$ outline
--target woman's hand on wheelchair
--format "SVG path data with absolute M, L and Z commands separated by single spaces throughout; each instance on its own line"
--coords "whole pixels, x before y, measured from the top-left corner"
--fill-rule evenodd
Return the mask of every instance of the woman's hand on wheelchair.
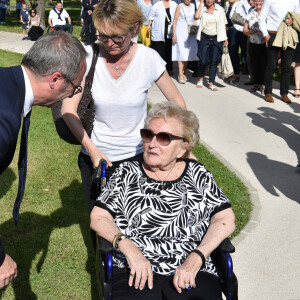
M 96 169 L 99 165 L 100 160 L 103 159 L 107 161 L 107 166 L 111 167 L 112 165 L 111 161 L 96 147 L 91 151 L 89 152 L 91 160 L 93 164 L 93 167 Z
M 188 285 L 194 288 L 196 287 L 195 280 L 197 274 L 201 267 L 202 263 L 201 259 L 194 254 L 193 254 L 189 256 L 188 257 L 182 265 L 176 269 L 173 279 L 173 282 L 174 286 L 178 292 L 178 293 L 182 293 L 182 289 L 186 289 Z

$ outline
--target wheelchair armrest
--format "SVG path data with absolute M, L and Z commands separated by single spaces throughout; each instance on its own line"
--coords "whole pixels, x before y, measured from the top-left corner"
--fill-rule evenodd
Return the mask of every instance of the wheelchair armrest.
M 101 252 L 107 253 L 113 251 L 113 247 L 112 244 L 105 239 L 99 236 L 97 236 L 97 240 L 99 249 Z
M 224 252 L 230 253 L 234 253 L 235 252 L 235 248 L 231 242 L 227 237 L 226 239 L 222 241 L 220 245 L 217 247 Z

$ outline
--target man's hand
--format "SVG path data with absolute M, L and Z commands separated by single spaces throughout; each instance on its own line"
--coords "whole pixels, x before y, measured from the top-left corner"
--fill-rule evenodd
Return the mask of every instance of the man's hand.
M 6 253 L 5 259 L 3 263 L 0 267 L 0 289 L 9 284 L 13 279 L 17 277 L 17 266 L 13 259 L 8 255 Z

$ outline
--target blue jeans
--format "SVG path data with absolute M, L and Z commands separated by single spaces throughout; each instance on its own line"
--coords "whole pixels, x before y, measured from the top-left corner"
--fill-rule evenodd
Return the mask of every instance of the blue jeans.
M 217 72 L 217 65 L 222 53 L 223 42 L 217 42 L 216 36 L 209 36 L 202 33 L 200 42 L 198 42 L 198 46 L 199 68 L 199 77 L 204 77 L 206 68 L 209 64 L 209 83 L 215 84 L 215 79 Z
M 239 31 L 234 28 L 235 27 L 230 27 L 227 32 L 229 45 L 228 46 L 229 53 L 231 61 L 233 66 L 235 76 L 240 74 L 240 66 L 239 47 L 241 48 L 241 59 L 242 63 L 246 66 L 246 50 L 247 38 L 242 34 L 244 33 Z

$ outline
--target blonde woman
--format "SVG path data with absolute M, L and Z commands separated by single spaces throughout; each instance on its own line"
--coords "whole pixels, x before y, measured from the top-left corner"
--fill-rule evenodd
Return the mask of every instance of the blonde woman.
M 101 42 L 100 47 L 100 52 L 95 69 L 94 78 L 91 91 L 95 104 L 95 117 L 93 131 L 90 137 L 86 133 L 79 119 L 77 112 L 77 106 L 82 96 L 82 92 L 71 99 L 65 99 L 63 103 L 63 117 L 70 128 L 83 147 L 80 152 L 78 162 L 81 171 L 83 184 L 90 211 L 93 207 L 97 196 L 97 188 L 92 183 L 91 177 L 100 160 L 105 159 L 109 165 L 108 174 L 124 160 L 135 160 L 144 150 L 139 131 L 143 126 L 147 110 L 147 97 L 148 89 L 155 83 L 169 101 L 174 101 L 184 108 L 186 103 L 166 71 L 165 64 L 156 51 L 140 44 L 133 43 L 132 38 L 136 36 L 144 20 L 142 13 L 134 1 L 126 0 L 101 0 L 93 12 L 93 22 L 99 33 L 98 38 Z M 87 46 L 87 73 L 90 68 L 93 55 L 93 50 L 91 46 Z

